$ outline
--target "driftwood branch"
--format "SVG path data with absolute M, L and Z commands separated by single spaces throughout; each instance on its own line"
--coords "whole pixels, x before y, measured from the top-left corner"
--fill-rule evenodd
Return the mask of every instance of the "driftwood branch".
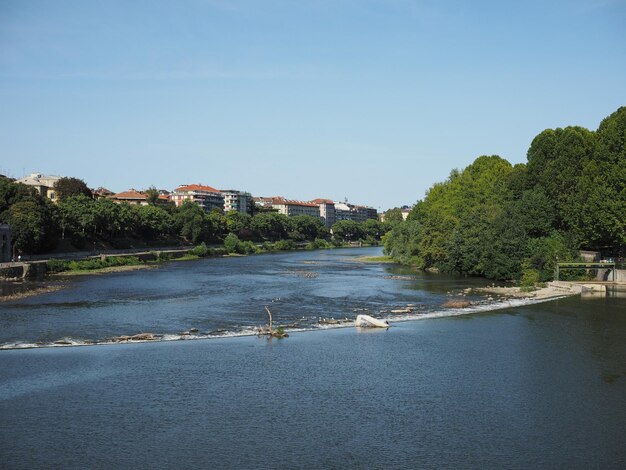
M 265 306 L 265 310 L 267 311 L 269 318 L 268 328 L 270 336 L 272 333 L 273 335 L 273 325 L 272 314 L 268 306 Z
M 268 306 L 265 306 L 265 309 L 268 315 L 269 319 L 267 335 L 269 336 L 269 339 L 274 338 L 284 338 L 289 336 L 280 325 L 276 331 L 273 327 L 273 323 L 272 314 Z

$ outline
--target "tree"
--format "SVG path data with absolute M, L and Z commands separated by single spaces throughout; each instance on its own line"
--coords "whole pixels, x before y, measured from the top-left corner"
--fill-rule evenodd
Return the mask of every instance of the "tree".
M 146 199 L 149 205 L 155 205 L 158 203 L 159 199 L 159 191 L 154 186 L 150 186 L 148 190 L 145 191 L 146 195 L 147 195 L 147 199 Z
M 355 241 L 364 238 L 365 233 L 363 229 L 362 225 L 354 221 L 348 220 L 342 220 L 337 222 L 333 225 L 331 230 L 333 234 L 333 236 L 342 241 Z
M 256 239 L 273 241 L 285 239 L 290 228 L 290 224 L 287 216 L 274 212 L 260 212 L 252 218 L 250 226 L 251 230 L 256 233 Z
M 582 127 L 565 127 L 567 128 L 547 129 L 534 138 L 528 151 L 527 175 L 529 188 L 540 187 L 554 204 L 557 211 L 557 222 L 559 229 L 566 230 L 576 226 L 576 215 L 581 209 L 581 202 L 578 196 L 577 181 L 583 169 L 592 157 L 595 140 L 594 133 Z
M 152 240 L 158 238 L 159 236 L 169 234 L 173 225 L 172 218 L 168 212 L 159 207 L 147 205 L 149 206 L 135 206 L 139 216 L 137 231 L 139 236 L 145 240 Z
M 13 204 L 6 213 L 8 217 L 6 221 L 11 225 L 14 253 L 35 253 L 44 252 L 54 247 L 58 239 L 58 225 L 55 223 L 54 216 L 55 207 L 46 201 L 25 200 Z
M 313 240 L 319 236 L 324 227 L 324 223 L 317 217 L 313 217 L 308 215 L 297 215 L 289 218 L 291 229 L 289 235 L 289 237 L 295 240 Z
M 404 220 L 401 209 L 396 207 L 388 210 L 384 212 L 384 221 L 389 224 L 392 225 L 403 222 Z
M 252 218 L 250 215 L 236 211 L 229 211 L 225 217 L 227 231 L 236 234 L 240 239 L 247 240 L 253 239 L 254 235 L 250 227 L 251 226 Z
M 82 179 L 71 177 L 62 177 L 54 183 L 54 189 L 58 200 L 63 201 L 72 196 L 83 195 L 90 198 L 93 197 L 91 191 Z
M 38 194 L 34 188 L 20 183 L 16 183 L 11 179 L 4 177 L 0 177 L 0 215 L 17 202 L 27 200 L 37 200 Z
M 78 194 L 65 198 L 58 203 L 58 207 L 60 216 L 59 220 L 62 231 L 62 239 L 68 235 L 80 233 L 83 235 L 94 234 L 96 229 L 96 220 L 93 208 L 95 201 L 83 194 Z
M 186 200 L 183 204 L 176 212 L 173 217 L 174 227 L 179 235 L 184 239 L 195 244 L 204 241 L 208 241 L 211 234 L 205 218 L 205 214 L 202 208 L 194 202 Z
M 227 253 L 234 253 L 240 251 L 238 250 L 240 242 L 240 241 L 238 237 L 234 234 L 230 233 L 225 237 L 224 242 L 224 246 L 226 250 Z

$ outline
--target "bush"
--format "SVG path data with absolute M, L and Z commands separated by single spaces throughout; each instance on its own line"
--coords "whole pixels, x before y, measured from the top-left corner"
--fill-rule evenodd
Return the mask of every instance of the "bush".
M 47 271 L 53 273 L 66 271 L 68 268 L 67 264 L 68 264 L 66 261 L 54 259 L 50 259 L 47 263 Z
M 257 247 L 253 242 L 249 241 L 243 241 L 245 242 L 240 242 L 237 248 L 239 253 L 244 254 L 254 254 L 258 252 L 259 251 Z
M 330 243 L 325 240 L 320 238 L 317 238 L 312 242 L 307 245 L 308 250 L 309 249 L 325 249 L 333 247 Z
M 209 255 L 210 251 L 211 250 L 207 247 L 206 243 L 203 242 L 203 243 L 193 248 L 189 253 L 192 255 L 200 257 L 205 257 Z
M 292 250 L 296 248 L 296 243 L 292 240 L 280 240 L 276 242 L 275 241 L 274 248 L 275 250 L 284 251 Z
M 234 253 L 238 251 L 238 248 L 240 244 L 240 240 L 239 239 L 235 234 L 231 233 L 229 233 L 224 240 L 224 247 L 227 253 Z
M 535 289 L 535 284 L 539 283 L 541 274 L 538 270 L 530 268 L 525 268 L 522 273 L 520 281 L 520 286 L 522 291 L 527 292 L 531 291 Z

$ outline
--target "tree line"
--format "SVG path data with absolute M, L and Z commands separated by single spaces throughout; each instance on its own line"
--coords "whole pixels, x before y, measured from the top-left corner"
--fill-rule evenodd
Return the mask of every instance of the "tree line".
M 318 241 L 316 246 L 321 247 L 331 242 L 338 243 L 361 240 L 376 244 L 389 229 L 388 225 L 375 220 L 359 223 L 352 221 L 339 221 L 332 226 L 332 233 L 319 218 L 304 215 L 291 217 L 272 211 L 255 210 L 253 215 L 231 211 L 226 213 L 216 209 L 207 213 L 196 203 L 188 201 L 178 208 L 173 203 L 163 204 L 158 201 L 158 192 L 153 189 L 147 191 L 149 205 L 118 204 L 107 198 L 94 199 L 84 182 L 76 178 L 62 178 L 55 186 L 57 204 L 39 195 L 35 189 L 7 178 L 0 178 L 0 221 L 11 225 L 15 254 L 45 253 L 54 250 L 62 240 L 78 249 L 90 248 L 93 243 L 103 243 L 114 248 L 129 248 L 138 244 L 158 245 L 186 243 L 191 244 L 233 244 L 241 250 L 248 250 L 250 245 L 236 244 L 240 242 L 253 243 L 291 241 L 284 249 L 292 247 L 297 243 Z
M 521 279 L 526 282 L 551 280 L 556 261 L 577 261 L 581 249 L 595 250 L 623 256 L 626 245 L 626 107 L 622 107 L 602 121 L 595 132 L 578 126 L 545 130 L 534 138 L 527 153 L 527 163 L 513 165 L 499 156 L 481 156 L 463 170 L 453 170 L 446 181 L 433 185 L 411 211 L 405 222 L 397 224 L 384 238 L 385 252 L 400 262 L 428 269 L 482 276 L 495 279 Z

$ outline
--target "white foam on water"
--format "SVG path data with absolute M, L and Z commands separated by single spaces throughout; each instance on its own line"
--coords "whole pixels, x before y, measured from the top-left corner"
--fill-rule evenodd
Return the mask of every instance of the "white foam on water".
M 49 343 L 10 343 L 0 344 L 0 350 L 28 349 L 37 348 L 66 347 L 144 343 L 164 342 L 186 340 L 200 340 L 254 336 L 264 336 L 260 327 L 245 327 L 237 330 L 221 330 L 217 332 L 186 334 L 168 334 L 158 335 L 154 340 L 139 340 L 115 341 L 108 340 L 96 341 L 88 341 L 72 338 L 65 338 Z M 454 308 L 438 310 L 427 312 L 415 312 L 403 314 L 393 314 L 379 317 L 390 322 L 390 323 L 460 316 L 537 304 L 567 297 L 563 296 L 543 299 L 522 298 L 518 299 L 509 299 L 493 302 L 481 302 L 465 308 Z M 284 328 L 286 332 L 290 333 L 347 328 L 356 326 L 354 320 L 341 320 L 341 323 L 317 323 L 307 327 Z

